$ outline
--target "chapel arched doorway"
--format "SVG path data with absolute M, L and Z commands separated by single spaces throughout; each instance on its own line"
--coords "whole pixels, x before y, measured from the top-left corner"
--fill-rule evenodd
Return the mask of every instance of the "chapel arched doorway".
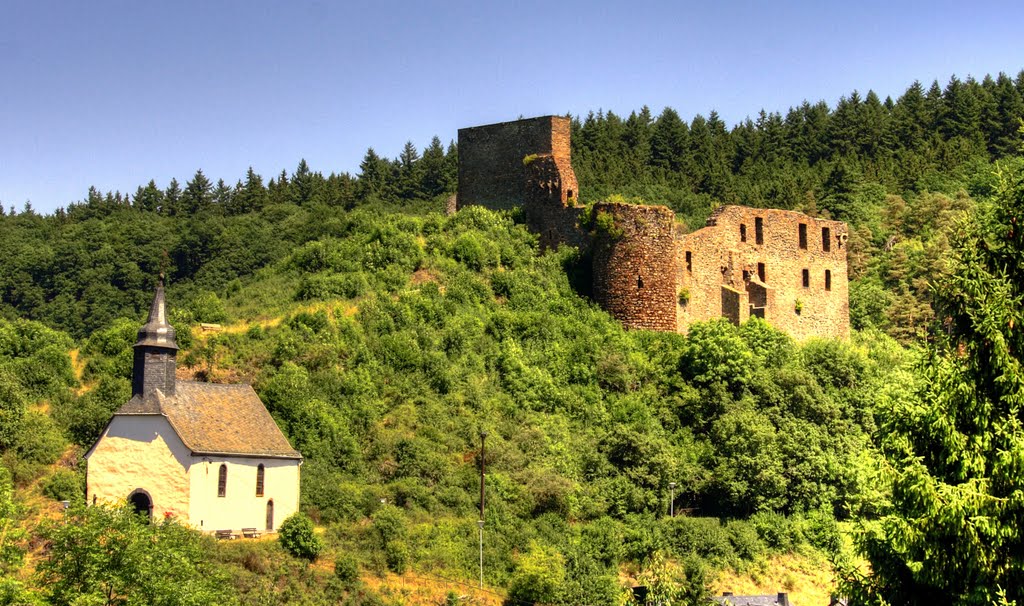
M 148 493 L 142 489 L 138 489 L 129 496 L 128 501 L 135 511 L 137 513 L 144 516 L 149 520 L 151 520 L 153 507 L 152 500 Z

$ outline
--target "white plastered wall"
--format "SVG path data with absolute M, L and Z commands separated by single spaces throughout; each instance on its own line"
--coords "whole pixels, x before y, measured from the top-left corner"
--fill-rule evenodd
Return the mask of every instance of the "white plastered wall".
M 191 493 L 190 517 L 192 526 L 204 531 L 231 530 L 238 531 L 244 528 L 254 528 L 261 532 L 267 532 L 267 502 L 273 500 L 273 531 L 277 530 L 283 520 L 298 510 L 299 496 L 299 461 L 286 459 L 211 456 L 193 456 L 189 474 Z M 218 497 L 219 468 L 222 464 L 227 466 L 227 479 L 225 497 Z M 258 464 L 264 464 L 264 496 L 255 496 Z
M 190 504 L 187 466 L 191 460 L 191 454 L 166 419 L 158 415 L 135 416 L 115 416 L 88 457 L 87 482 L 87 502 L 115 504 L 124 502 L 133 491 L 144 490 L 152 499 L 154 520 L 172 515 L 187 524 Z

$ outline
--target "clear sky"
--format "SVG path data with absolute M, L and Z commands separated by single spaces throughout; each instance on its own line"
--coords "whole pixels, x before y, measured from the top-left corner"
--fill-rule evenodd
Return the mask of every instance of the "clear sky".
M 855 89 L 897 98 L 913 80 L 947 82 L 951 75 L 1017 74 L 1024 66 L 1024 1 L 910 2 L 865 0 L 800 2 L 677 1 L 557 2 L 484 0 L 339 2 L 209 0 L 198 2 L 0 0 L 0 203 L 20 209 L 27 200 L 44 213 L 84 198 L 89 186 L 130 193 L 153 178 L 163 188 L 175 176 L 183 185 L 200 167 L 209 178 L 234 184 L 250 165 L 267 179 L 305 159 L 314 171 L 355 173 L 367 147 L 394 158 L 408 139 L 422 149 L 436 133 L 446 144 L 463 127 L 538 115 L 610 110 L 623 115 L 646 104 L 656 113 L 673 106 L 685 119 L 714 109 L 731 125 L 763 109 L 782 112 L 804 100 L 835 102 Z

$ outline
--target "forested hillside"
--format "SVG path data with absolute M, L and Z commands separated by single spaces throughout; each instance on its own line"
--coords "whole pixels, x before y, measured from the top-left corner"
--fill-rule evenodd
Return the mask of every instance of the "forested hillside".
M 943 444 L 1000 431 L 1001 452 L 1013 452 L 1020 429 L 998 405 L 915 443 L 913 427 L 946 419 L 924 382 L 975 344 L 1012 343 L 996 352 L 1005 372 L 1015 377 L 1020 297 L 999 279 L 1018 250 L 1024 74 L 923 87 L 915 83 L 897 101 L 852 93 L 834 106 L 805 103 L 783 115 L 765 114 L 729 129 L 714 113 L 685 122 L 669 107 L 655 117 L 645 108 L 623 119 L 608 111 L 574 121 L 573 156 L 584 204 L 614 194 L 670 205 L 697 228 L 716 204 L 735 203 L 802 210 L 850 222 L 852 340 L 795 342 L 762 322 L 697 324 L 686 335 L 625 331 L 585 296 L 586 268 L 573 248 L 543 253 L 516 215 L 469 207 L 448 218 L 440 211 L 455 186 L 458 149 L 435 138 L 421 155 L 411 142 L 395 161 L 368 151 L 357 176 L 314 172 L 304 162 L 266 182 L 252 170 L 232 187 L 198 172 L 183 185 L 143 185 L 132 195 L 91 191 L 86 199 L 45 217 L 27 208 L 0 215 L 0 453 L 0 571 L 0 603 L 61 602 L 72 582 L 56 558 L 79 547 L 47 518 L 46 498 L 82 502 L 82 454 L 130 392 L 131 348 L 158 273 L 166 270 L 171 321 L 179 331 L 179 367 L 203 381 L 249 381 L 302 455 L 302 508 L 320 524 L 332 566 L 306 568 L 269 542 L 217 546 L 171 530 L 139 546 L 165 541 L 213 578 L 230 580 L 228 594 L 195 594 L 243 603 L 403 603 L 353 576 L 407 572 L 472 582 L 476 575 L 480 433 L 487 431 L 488 509 L 484 552 L 487 583 L 509 603 L 617 604 L 626 578 L 697 604 L 718 570 L 756 571 L 769 556 L 797 552 L 837 562 L 852 593 L 867 601 L 901 595 L 883 582 L 861 582 L 840 529 L 859 523 L 876 534 L 861 552 L 873 562 L 911 560 L 923 553 L 892 543 L 915 477 L 906 462 Z M 1019 396 L 979 364 L 969 366 L 981 402 L 1000 384 L 998 402 Z M 989 292 L 963 281 L 981 265 L 993 272 L 989 299 L 957 304 L 959 291 Z M 932 480 L 954 483 L 992 469 L 977 460 Z M 993 259 L 971 259 L 979 241 L 999 250 L 1000 238 L 1011 243 Z M 999 481 L 998 500 L 1022 481 L 1010 464 Z M 101 596 L 105 589 L 78 578 L 73 591 Z M 163 585 L 126 602 L 152 603 Z M 978 320 L 973 308 L 999 304 L 993 315 Z M 1004 576 L 974 573 L 1012 591 Z M 996 528 L 1015 509 L 990 513 Z M 220 332 L 199 332 L 200 322 L 222 324 Z M 44 554 L 37 535 L 60 547 Z M 112 517 L 95 526 L 128 524 Z

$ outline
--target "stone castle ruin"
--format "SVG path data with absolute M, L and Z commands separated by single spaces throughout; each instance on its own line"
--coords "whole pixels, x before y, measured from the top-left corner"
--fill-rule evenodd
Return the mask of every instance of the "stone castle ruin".
M 818 219 L 793 211 L 724 206 L 715 210 L 704 227 L 688 234 L 667 206 L 597 202 L 588 209 L 577 205 L 578 185 L 570 160 L 570 120 L 563 117 L 547 116 L 458 130 L 459 170 L 457 208 L 478 204 L 493 209 L 522 208 L 528 227 L 539 235 L 542 247 L 577 246 L 591 253 L 594 300 L 628 328 L 682 332 L 692 322 L 724 317 L 737 324 L 755 315 L 798 339 L 813 337 L 847 338 L 850 330 L 846 252 L 847 224 Z

